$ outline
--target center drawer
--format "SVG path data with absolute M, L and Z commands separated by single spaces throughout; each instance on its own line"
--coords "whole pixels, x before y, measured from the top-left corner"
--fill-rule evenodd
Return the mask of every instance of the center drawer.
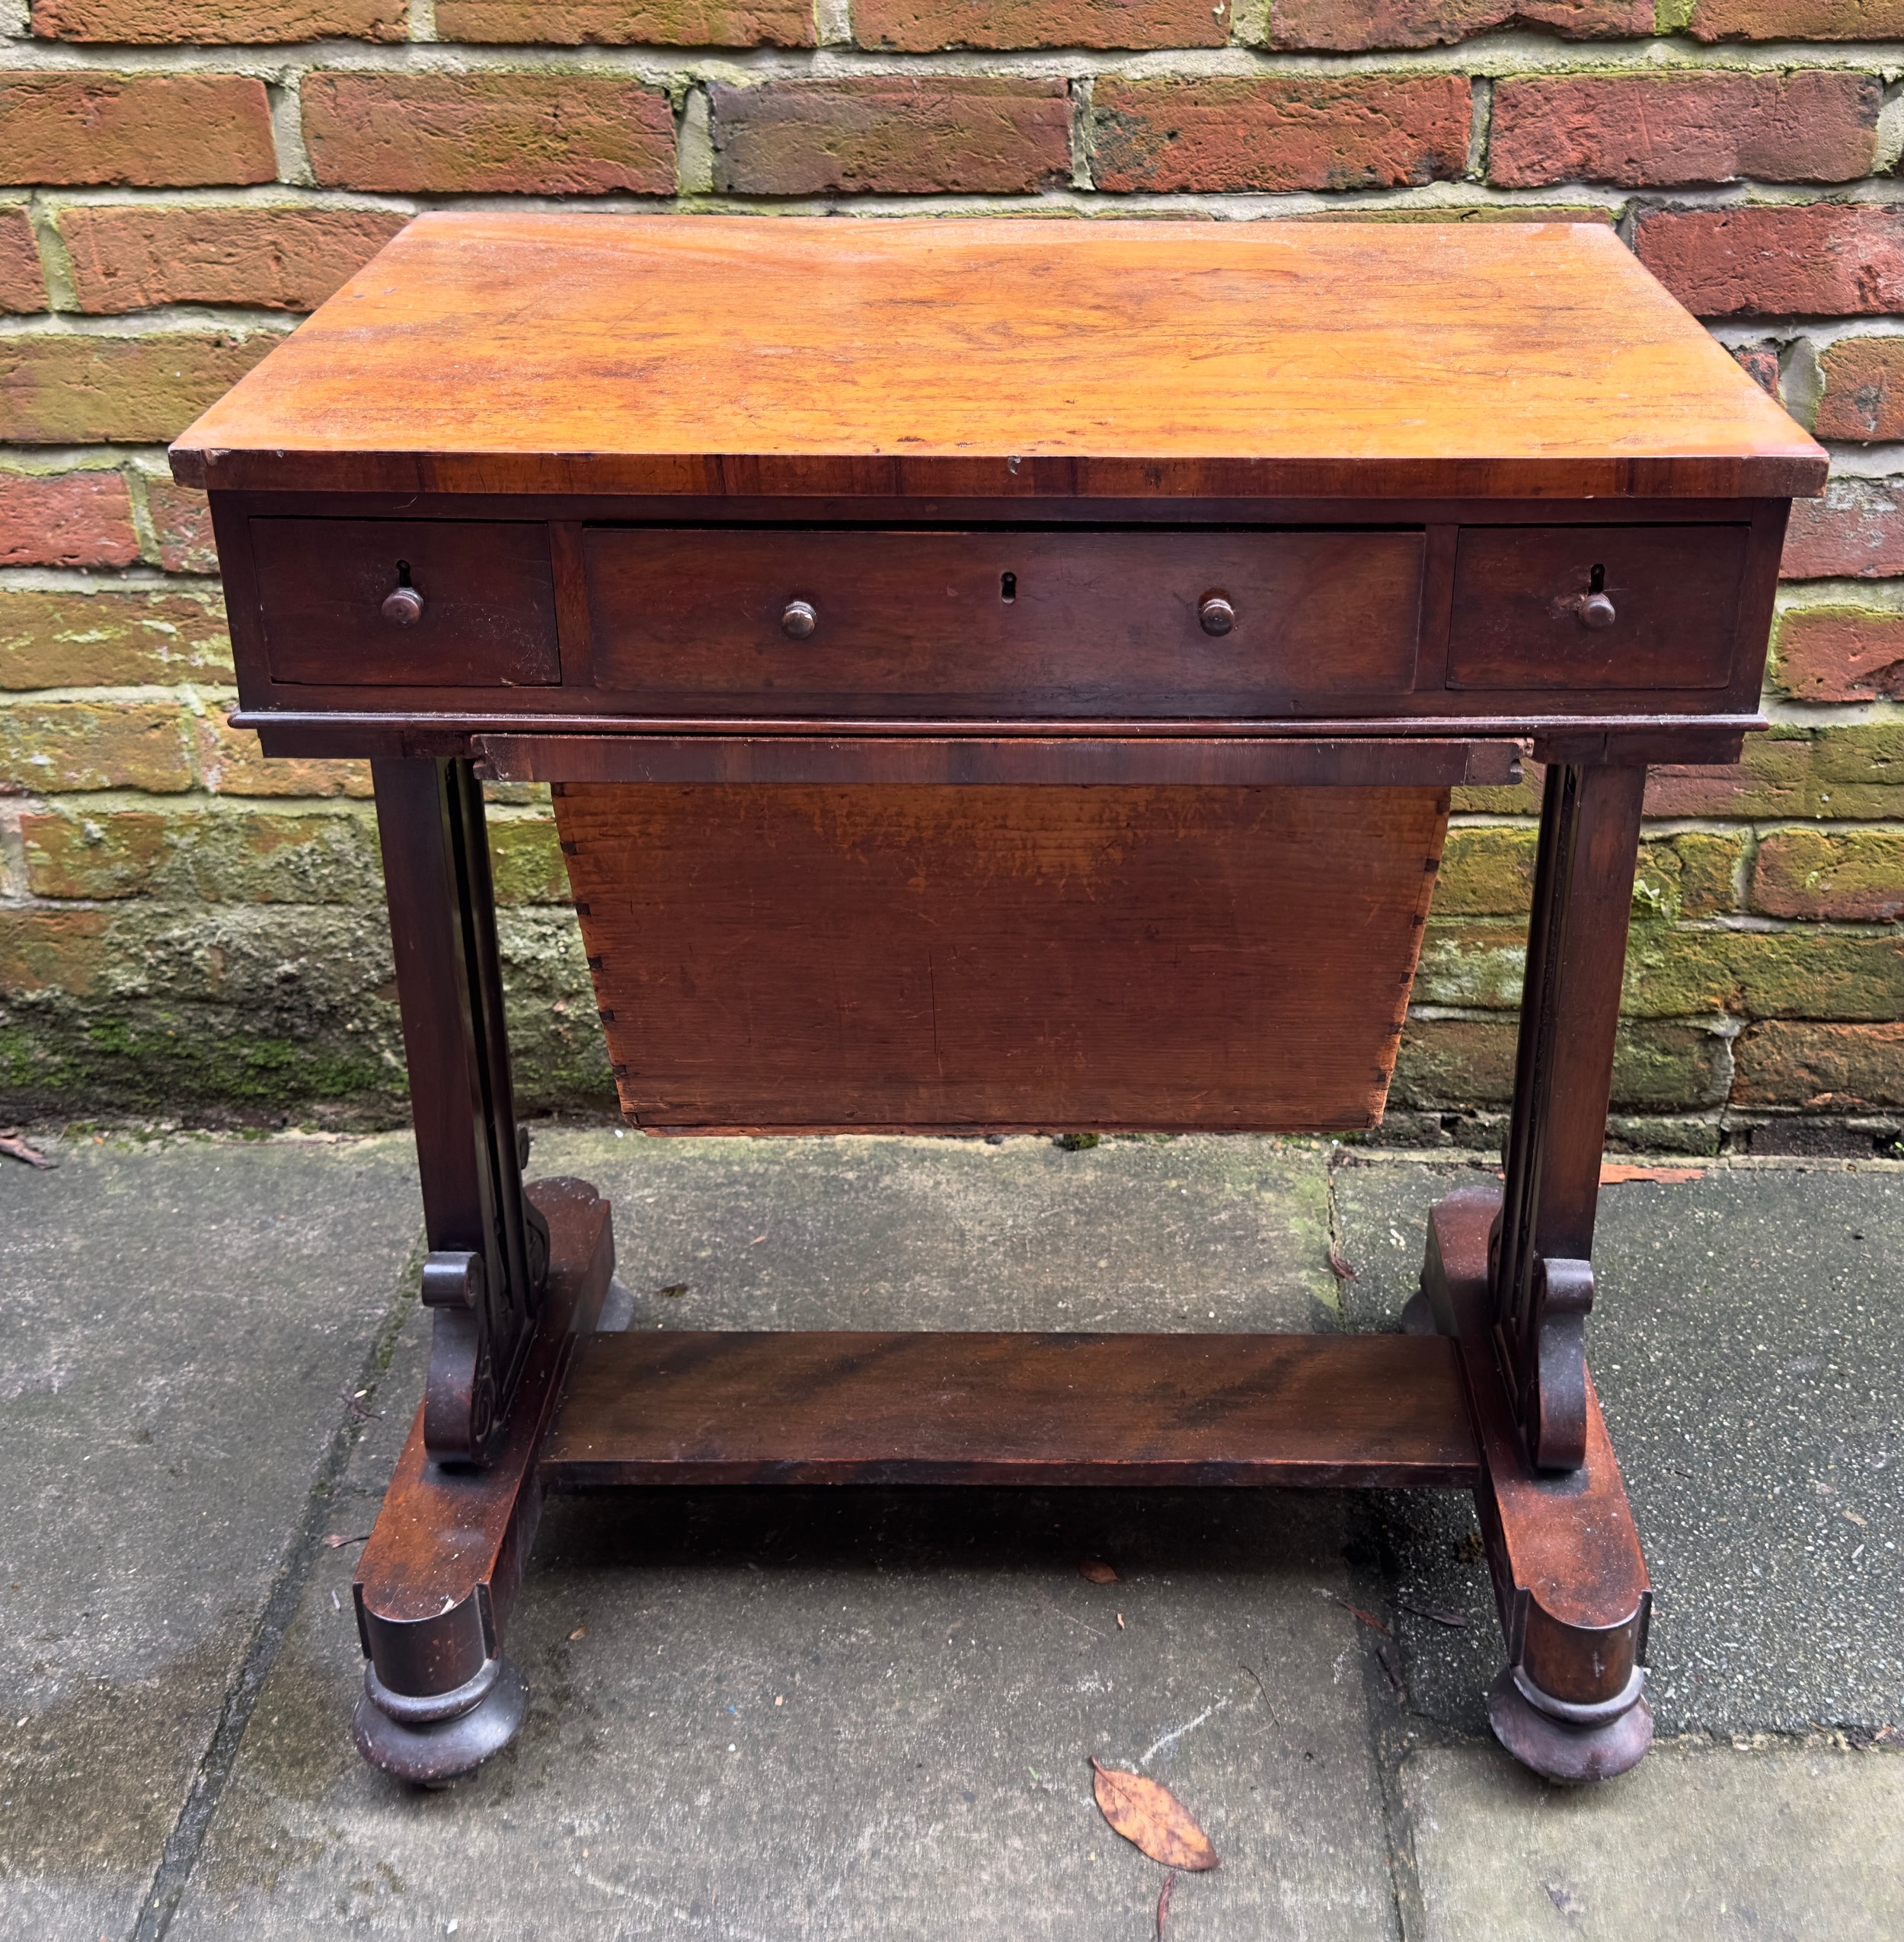
M 1424 539 L 1420 531 L 1262 530 L 966 531 L 663 529 L 598 526 L 585 530 L 583 550 L 595 684 L 659 711 L 861 715 L 998 711 L 1030 714 L 1264 715 L 1405 692 L 1413 686 L 1420 621 Z

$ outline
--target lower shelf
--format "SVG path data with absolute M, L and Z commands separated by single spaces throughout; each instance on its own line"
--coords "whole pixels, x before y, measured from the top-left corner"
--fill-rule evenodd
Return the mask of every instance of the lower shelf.
M 540 1475 L 552 1486 L 786 1484 L 1062 1485 L 1474 1485 L 1481 1474 L 1454 1343 L 1438 1337 L 1299 1335 L 682 1332 L 593 1335 L 580 1343 L 568 1393 L 541 1457 Z

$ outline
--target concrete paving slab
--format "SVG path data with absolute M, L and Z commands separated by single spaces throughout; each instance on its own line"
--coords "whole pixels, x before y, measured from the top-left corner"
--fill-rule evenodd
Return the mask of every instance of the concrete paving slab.
M 551 1505 L 511 1637 L 535 1693 L 520 1739 L 487 1769 L 441 1794 L 410 1793 L 361 1766 L 347 1723 L 360 1678 L 345 1552 L 322 1554 L 252 1722 L 171 1935 L 193 1942 L 299 1936 L 332 1926 L 391 1936 L 532 1938 L 658 1936 L 974 1938 L 1149 1935 L 1163 1873 L 1108 1830 L 1091 1800 L 1088 1756 L 1137 1765 L 1180 1792 L 1224 1854 L 1218 1873 L 1177 1884 L 1171 1937 L 1397 1935 L 1382 1794 L 1366 1720 L 1372 1637 L 1346 1610 L 1345 1500 L 1325 1493 L 647 1491 Z M 1000 1148 L 909 1142 L 640 1143 L 564 1133 L 538 1142 L 535 1170 L 580 1171 L 616 1196 L 623 1270 L 639 1292 L 637 1325 L 780 1325 L 1166 1326 L 1288 1313 L 1260 1261 L 1311 1286 L 1322 1256 L 1318 1155 L 1152 1145 L 1065 1154 L 1030 1141 Z M 421 1324 L 407 1330 L 337 1505 L 342 1527 L 374 1506 L 423 1374 Z M 1089 1215 L 1060 1234 L 1066 1178 Z M 1098 1586 L 1076 1570 L 1096 1557 L 1121 1575 Z
M 55 1172 L 0 1162 L 0 1435 L 5 1448 L 5 1512 L 0 1546 L 0 1937 L 86 1938 L 129 1930 L 243 1664 L 351 1388 L 388 1319 L 421 1223 L 407 1140 L 347 1144 L 177 1142 L 139 1150 L 88 1142 L 68 1149 Z
M 763 1139 L 708 1140 L 554 1130 L 537 1136 L 533 1171 L 588 1177 L 613 1201 L 620 1275 L 638 1299 L 635 1325 L 689 1327 L 1300 1330 L 1328 1324 L 1336 1286 L 1327 1269 L 1327 1149 L 1318 1143 L 1207 1136 L 1105 1139 L 1094 1148 L 1068 1151 L 1049 1139 Z M 686 1295 L 663 1298 L 656 1290 L 685 1285 Z
M 1402 1771 L 1428 1942 L 1497 1942 L 1551 1937 L 1583 1942 L 1890 1942 L 1904 1932 L 1904 1755 L 1789 1748 L 1752 1753 L 1657 1747 L 1637 1770 L 1618 1781 L 1578 1790 L 1546 1787 L 1497 1751 L 1441 1749 L 1411 1755 Z
M 1904 1172 L 1836 1161 L 1777 1167 L 1714 1166 L 1694 1183 L 1625 1183 L 1605 1190 L 1595 1253 L 1601 1294 L 1589 1328 L 1589 1354 L 1656 1587 L 1650 1694 L 1662 1730 L 1730 1733 L 1842 1725 L 1871 1733 L 1904 1720 Z M 1415 1282 L 1427 1206 L 1472 1173 L 1394 1161 L 1345 1165 L 1334 1177 L 1338 1218 L 1357 1279 L 1348 1286 L 1348 1314 L 1356 1326 L 1389 1326 Z M 1441 1603 L 1484 1615 L 1492 1607 L 1470 1512 L 1458 1497 L 1388 1499 L 1386 1532 L 1402 1582 Z M 1479 1695 L 1498 1663 L 1490 1624 L 1454 1633 L 1402 1612 L 1412 1695 L 1426 1713 L 1471 1732 L 1484 1730 Z

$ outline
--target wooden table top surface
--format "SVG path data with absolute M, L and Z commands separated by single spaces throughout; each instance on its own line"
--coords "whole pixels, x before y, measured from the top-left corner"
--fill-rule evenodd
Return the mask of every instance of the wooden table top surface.
M 1601 225 L 755 218 L 487 212 L 423 215 L 200 419 L 173 448 L 177 476 L 213 488 L 285 491 L 1056 497 L 1781 497 L 1823 490 L 1826 456 Z

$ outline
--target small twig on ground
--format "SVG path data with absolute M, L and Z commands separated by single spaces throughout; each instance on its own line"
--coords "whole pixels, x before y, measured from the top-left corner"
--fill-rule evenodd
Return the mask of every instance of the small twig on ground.
M 1385 1637 L 1391 1637 L 1393 1634 L 1389 1626 L 1369 1612 L 1334 1591 L 1324 1587 L 1318 1587 L 1318 1595 L 1339 1604 L 1362 1623 L 1375 1631 Z
M 1155 1926 L 1156 1942 L 1164 1942 L 1166 1924 L 1177 1872 L 1173 1869 L 1167 1875 L 1161 1892 L 1156 1910 Z
M 368 1408 L 356 1394 L 340 1389 L 337 1393 L 339 1399 L 354 1419 L 360 1422 L 382 1419 L 383 1413 Z
M 37 1169 L 46 1170 L 54 1168 L 58 1163 L 27 1143 L 17 1128 L 0 1128 L 0 1153 Z
M 1408 1594 L 1397 1594 L 1395 1602 L 1398 1606 L 1449 1628 L 1466 1629 L 1471 1621 L 1467 1614 L 1433 1604 Z

